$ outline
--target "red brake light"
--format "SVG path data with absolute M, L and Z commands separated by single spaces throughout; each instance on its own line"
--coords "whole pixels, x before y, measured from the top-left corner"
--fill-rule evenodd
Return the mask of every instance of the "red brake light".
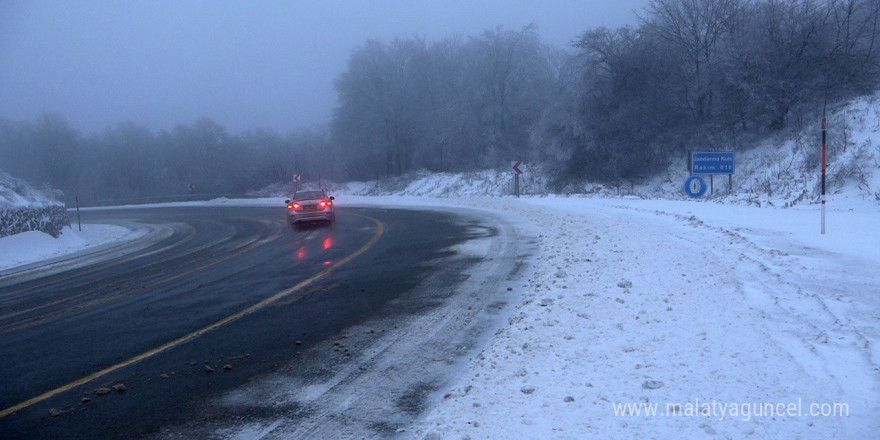
M 295 203 L 288 205 L 288 209 L 299 210 L 301 209 L 301 205 L 298 203 Z

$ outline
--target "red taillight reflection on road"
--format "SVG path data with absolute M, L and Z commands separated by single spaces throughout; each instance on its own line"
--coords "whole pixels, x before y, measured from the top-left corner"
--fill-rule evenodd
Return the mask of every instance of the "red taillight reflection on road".
M 298 259 L 303 259 L 305 258 L 307 253 L 306 251 L 306 247 L 304 245 L 297 250 L 296 255 Z
M 332 247 L 333 243 L 332 237 L 327 237 L 323 242 L 323 247 L 326 251 L 326 249 L 330 249 Z

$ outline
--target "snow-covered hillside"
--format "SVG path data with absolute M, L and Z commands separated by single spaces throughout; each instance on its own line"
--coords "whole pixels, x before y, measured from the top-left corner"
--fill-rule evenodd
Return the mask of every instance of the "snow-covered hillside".
M 10 236 L 32 231 L 44 232 L 56 238 L 60 236 L 64 227 L 70 223 L 64 204 L 57 200 L 60 193 L 50 189 L 42 190 L 33 189 L 27 182 L 0 171 L 0 237 Z
M 818 203 L 820 194 L 821 120 L 817 120 L 798 131 L 778 135 L 736 155 L 736 173 L 732 180 L 733 188 L 728 188 L 727 176 L 715 176 L 715 195 L 705 198 L 716 202 L 784 207 L 800 204 Z M 828 117 L 827 143 L 828 149 L 827 192 L 849 198 L 880 202 L 880 93 L 855 99 L 832 109 Z M 330 188 L 352 195 L 388 195 L 442 197 L 497 196 L 512 195 L 514 190 L 512 169 L 462 173 L 418 173 L 400 178 L 369 182 L 356 182 L 339 185 L 329 184 Z M 687 158 L 683 156 L 658 175 L 644 183 L 625 184 L 618 188 L 589 184 L 570 188 L 571 193 L 605 197 L 635 196 L 640 198 L 682 200 L 688 198 L 684 192 L 684 181 L 688 177 Z M 528 195 L 550 195 L 547 183 L 552 171 L 525 164 L 521 182 L 521 193 Z M 725 150 L 724 145 L 709 149 Z
M 1 170 L 0 171 L 0 209 L 25 208 L 41 208 L 54 205 L 62 205 L 58 200 L 59 193 L 52 190 L 41 190 L 34 188 L 29 184 L 23 180 L 16 178 Z
M 767 139 L 752 149 L 736 153 L 737 171 L 730 191 L 726 176 L 716 176 L 716 201 L 723 203 L 739 203 L 785 207 L 819 202 L 821 191 L 821 120 L 817 119 L 796 132 Z M 827 193 L 853 199 L 880 202 L 880 93 L 843 103 L 829 112 L 827 127 Z M 652 182 L 637 189 L 637 193 L 649 198 L 668 198 L 669 194 L 676 193 L 683 198 L 682 183 L 688 176 L 685 157 L 671 168 L 666 175 L 656 177 Z

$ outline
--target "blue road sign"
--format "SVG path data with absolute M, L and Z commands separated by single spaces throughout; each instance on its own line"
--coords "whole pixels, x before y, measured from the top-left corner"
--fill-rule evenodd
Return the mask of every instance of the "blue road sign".
M 692 152 L 692 165 L 691 174 L 735 174 L 735 157 L 734 152 Z
M 707 185 L 705 181 L 702 177 L 698 176 L 690 176 L 685 182 L 685 191 L 688 196 L 696 198 L 702 197 L 706 193 L 707 189 Z

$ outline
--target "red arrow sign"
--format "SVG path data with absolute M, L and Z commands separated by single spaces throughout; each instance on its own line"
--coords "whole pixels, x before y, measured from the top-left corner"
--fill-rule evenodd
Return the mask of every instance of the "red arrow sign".
M 294 182 L 300 182 L 300 174 L 295 174 L 293 178 Z
M 522 174 L 523 172 L 519 167 L 522 163 L 522 161 L 517 161 L 513 166 L 514 171 L 518 174 Z

